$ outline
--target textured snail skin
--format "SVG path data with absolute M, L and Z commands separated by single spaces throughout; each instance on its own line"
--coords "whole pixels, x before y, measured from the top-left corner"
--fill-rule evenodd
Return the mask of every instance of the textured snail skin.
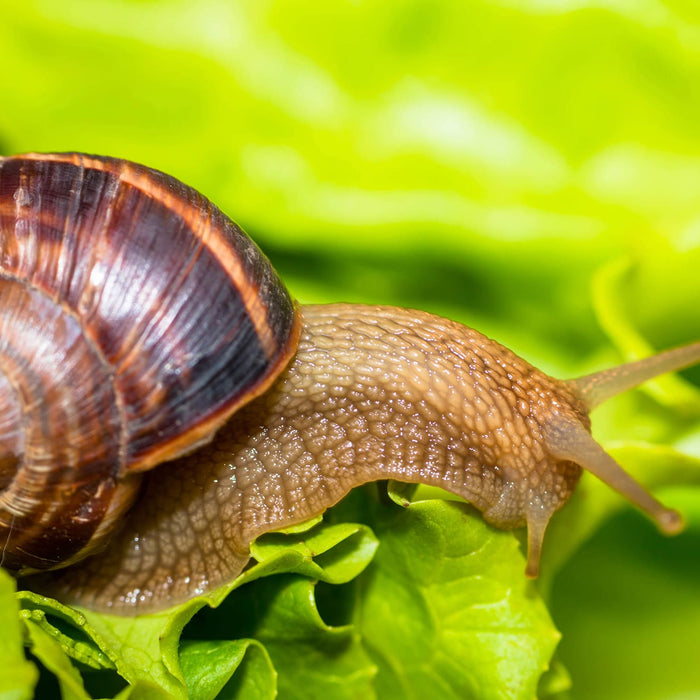
M 363 483 L 385 478 L 436 485 L 467 499 L 499 528 L 529 527 L 529 574 L 536 575 L 542 536 L 551 515 L 567 501 L 580 476 L 581 466 L 556 456 L 546 440 L 552 424 L 559 425 L 566 439 L 575 439 L 580 430 L 591 442 L 586 406 L 576 387 L 549 377 L 497 343 L 463 325 L 422 312 L 391 307 L 334 304 L 302 307 L 302 333 L 295 357 L 269 391 L 245 407 L 200 451 L 152 471 L 125 527 L 105 552 L 51 578 L 51 593 L 66 601 L 122 614 L 148 612 L 178 603 L 233 579 L 249 561 L 249 542 L 263 533 L 306 520 L 339 501 L 349 490 Z M 643 491 L 641 498 L 652 516 L 665 517 L 668 532 L 678 529 L 678 518 Z M 621 490 L 640 488 L 625 475 Z M 687 354 L 696 358 L 700 349 L 696 346 Z
M 422 312 L 396 308 L 339 304 L 296 308 L 265 257 L 240 229 L 202 196 L 171 177 L 125 161 L 74 154 L 48 154 L 0 160 L 0 565 L 20 573 L 59 567 L 58 571 L 27 578 L 28 584 L 67 602 L 125 615 L 154 612 L 206 592 L 234 578 L 249 561 L 249 545 L 256 536 L 317 516 L 359 484 L 386 478 L 437 485 L 466 498 L 499 528 L 528 528 L 528 575 L 537 576 L 542 539 L 551 516 L 567 501 L 585 467 L 626 496 L 670 534 L 681 529 L 681 518 L 647 493 L 591 438 L 588 412 L 598 403 L 655 375 L 700 361 L 699 343 L 576 380 L 560 381 L 547 376 L 502 346 L 466 326 Z

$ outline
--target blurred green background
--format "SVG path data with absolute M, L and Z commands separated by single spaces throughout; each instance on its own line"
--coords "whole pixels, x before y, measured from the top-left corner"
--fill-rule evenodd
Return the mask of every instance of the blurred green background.
M 414 306 L 453 317 L 496 337 L 545 370 L 564 376 L 592 370 L 633 355 L 700 337 L 700 5 L 694 0 L 367 0 L 312 1 L 152 0 L 0 1 L 0 152 L 75 150 L 126 157 L 165 170 L 204 192 L 254 236 L 301 302 L 344 300 Z M 551 583 L 552 614 L 564 636 L 560 656 L 575 680 L 571 698 L 700 698 L 700 667 L 692 660 L 700 648 L 699 509 L 693 473 L 668 497 L 684 505 L 692 527 L 674 543 L 659 540 L 645 521 L 631 513 L 608 522 Z M 601 440 L 657 442 L 693 459 L 700 456 L 699 394 L 687 384 L 668 383 L 602 411 L 594 426 Z M 685 373 L 688 380 L 700 383 L 698 370 Z

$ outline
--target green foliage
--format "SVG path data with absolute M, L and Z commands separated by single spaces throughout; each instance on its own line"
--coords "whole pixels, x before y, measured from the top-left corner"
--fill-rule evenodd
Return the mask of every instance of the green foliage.
M 254 235 L 301 302 L 360 301 L 416 306 L 466 322 L 503 342 L 545 370 L 562 377 L 584 373 L 700 336 L 700 170 L 699 15 L 692 1 L 522 0 L 337 0 L 321 3 L 311 0 L 29 0 L 3 3 L 0 27 L 3 97 L 0 112 L 0 152 L 76 150 L 127 157 L 170 172 L 203 191 Z M 692 652 L 700 647 L 698 529 L 700 525 L 700 369 L 654 382 L 595 411 L 594 433 L 626 467 L 687 516 L 688 531 L 666 541 L 608 489 L 586 475 L 570 504 L 555 518 L 545 544 L 542 578 L 526 585 L 518 535 L 495 531 L 468 507 L 429 500 L 421 488 L 405 509 L 365 488 L 307 528 L 259 539 L 253 550 L 258 563 L 227 588 L 163 614 L 128 620 L 69 609 L 30 593 L 14 594 L 9 577 L 0 574 L 0 614 L 4 627 L 0 698 L 50 697 L 195 698 L 477 697 L 662 698 L 700 694 L 700 677 Z M 411 501 L 399 487 L 391 492 L 399 504 Z
M 524 562 L 514 538 L 507 533 L 494 532 L 475 514 L 454 503 L 432 500 L 416 502 L 403 512 L 388 508 L 374 509 L 373 529 L 383 543 L 364 581 L 355 624 L 378 668 L 375 687 L 379 698 L 418 699 L 433 696 L 449 699 L 478 698 L 533 698 L 540 674 L 546 670 L 559 637 L 539 596 L 522 575 Z
M 222 603 L 216 610 L 202 609 L 203 601 L 195 600 L 161 614 L 127 618 L 70 609 L 42 596 L 22 591 L 23 621 L 32 654 L 57 677 L 64 698 L 89 699 L 77 667 L 120 675 L 132 686 L 122 697 L 137 697 L 138 691 L 165 698 L 274 697 L 276 690 L 284 698 L 422 698 L 433 689 L 446 698 L 531 698 L 541 673 L 546 670 L 559 636 L 540 597 L 522 576 L 524 561 L 512 534 L 493 530 L 463 505 L 440 500 L 418 501 L 405 508 L 376 501 L 368 488 L 329 513 L 328 521 L 300 534 L 265 537 L 276 543 L 258 544 L 255 550 L 267 556 L 218 596 Z M 348 517 L 361 517 L 380 538 L 382 547 L 375 557 L 376 541 L 367 527 L 347 523 Z M 332 618 L 345 611 L 348 619 L 332 625 L 323 620 L 318 601 Z M 316 588 L 327 584 L 317 598 Z M 290 537 L 286 547 L 278 540 Z
M 31 691 L 37 679 L 37 672 L 35 667 L 25 659 L 22 649 L 22 634 L 18 603 L 15 597 L 15 586 L 9 575 L 0 570 L 0 614 L 2 618 L 2 627 L 4 632 L 0 639 L 0 652 L 4 661 L 0 675 L 0 690 L 2 697 L 8 700 L 23 700 L 31 697 Z

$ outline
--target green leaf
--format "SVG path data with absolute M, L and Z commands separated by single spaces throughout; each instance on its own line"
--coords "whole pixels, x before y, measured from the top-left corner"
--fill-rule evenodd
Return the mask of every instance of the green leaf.
M 556 654 L 551 663 L 550 667 L 540 679 L 537 692 L 537 698 L 540 700 L 545 700 L 549 698 L 562 698 L 572 687 L 572 682 L 570 673 L 560 660 Z
M 4 571 L 0 569 L 0 622 L 4 633 L 0 637 L 0 657 L 2 661 L 0 668 L 0 697 L 9 700 L 24 700 L 32 697 L 32 693 L 38 677 L 36 667 L 30 662 L 26 660 L 23 649 L 21 624 L 18 616 L 19 606 L 15 598 L 15 585 L 13 579 Z
M 319 614 L 315 598 L 316 583 L 295 575 L 281 575 L 258 580 L 254 586 L 247 586 L 237 590 L 229 597 L 218 611 L 204 611 L 185 632 L 189 636 L 207 636 L 256 639 L 264 646 L 276 670 L 279 696 L 284 698 L 341 700 L 359 697 L 373 698 L 372 682 L 375 670 L 352 627 L 347 625 L 333 626 L 326 624 Z M 234 697 L 249 697 L 241 694 Z
M 28 624 L 32 624 L 54 639 L 69 656 L 84 665 L 96 669 L 113 669 L 114 665 L 106 654 L 102 652 L 99 647 L 90 636 L 91 631 L 87 624 L 85 616 L 75 609 L 65 606 L 50 598 L 27 591 L 20 591 L 17 595 L 22 607 L 21 618 Z
M 183 640 L 180 651 L 180 659 L 182 670 L 186 680 L 189 700 L 225 700 L 237 698 L 253 698 L 261 700 L 276 698 L 276 673 L 264 646 L 253 640 L 207 641 Z
M 246 583 L 252 585 L 260 578 L 292 571 L 335 584 L 343 583 L 357 576 L 368 565 L 378 544 L 368 527 L 351 523 L 317 524 L 311 527 L 296 528 L 289 534 L 269 534 L 253 546 L 253 553 L 260 560 L 234 581 L 209 595 L 193 600 L 161 613 L 131 618 L 68 608 L 49 598 L 25 591 L 19 594 L 24 608 L 23 615 L 43 663 L 76 698 L 80 677 L 69 659 L 96 669 L 113 669 L 132 686 L 130 698 L 139 697 L 142 692 L 153 698 L 186 698 L 196 692 L 205 697 L 214 688 L 224 689 L 232 696 L 244 697 L 252 686 L 266 698 L 274 693 L 276 673 L 267 656 L 267 651 L 258 644 L 230 639 L 223 645 L 180 645 L 182 630 L 206 603 L 218 605 L 235 589 Z M 228 654 L 236 649 L 237 661 L 224 666 L 220 665 L 220 656 Z M 238 667 L 244 657 L 243 670 Z
M 329 524 L 302 532 L 303 538 L 296 534 L 269 534 L 257 539 L 251 546 L 251 555 L 261 563 L 269 559 L 283 554 L 287 556 L 293 551 L 298 552 L 302 557 L 302 561 L 293 570 L 304 575 L 332 583 L 345 583 L 359 574 L 370 562 L 378 545 L 377 540 L 370 528 L 354 523 L 343 523 L 334 525 Z
M 50 598 L 24 591 L 19 594 L 23 607 L 22 613 L 31 635 L 43 645 L 41 649 L 49 649 L 50 653 L 40 657 L 43 663 L 58 676 L 60 682 L 68 684 L 74 683 L 73 670 L 68 670 L 69 657 L 83 665 L 97 669 L 114 669 L 125 680 L 133 685 L 146 687 L 153 698 L 185 698 L 185 690 L 177 659 L 177 645 L 181 628 L 198 607 L 197 603 L 192 601 L 176 609 L 159 614 L 132 618 L 122 617 L 69 608 Z M 59 649 L 64 660 L 59 664 Z
M 533 698 L 541 674 L 546 670 L 559 637 L 539 596 L 523 577 L 524 561 L 513 534 L 489 528 L 480 516 L 458 504 L 439 501 L 416 502 L 401 511 L 382 509 L 374 511 L 373 528 L 382 542 L 376 558 L 362 581 L 363 585 L 355 623 L 379 670 L 376 686 L 380 698 L 423 698 L 432 694 L 444 698 Z
M 89 696 L 85 690 L 81 676 L 77 669 L 73 666 L 60 644 L 40 626 L 28 619 L 26 625 L 31 651 L 57 678 L 63 700 L 89 700 Z

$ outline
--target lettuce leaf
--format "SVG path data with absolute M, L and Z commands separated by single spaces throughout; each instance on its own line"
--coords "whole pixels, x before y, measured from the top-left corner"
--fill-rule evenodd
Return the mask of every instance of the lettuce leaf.
M 0 638 L 0 652 L 4 661 L 0 673 L 0 694 L 10 700 L 23 700 L 31 697 L 37 681 L 38 675 L 36 666 L 24 657 L 20 607 L 15 596 L 15 586 L 11 577 L 4 571 L 0 569 L 0 614 L 4 633 Z
M 79 669 L 86 669 L 89 685 L 100 689 L 100 680 L 89 672 L 102 671 L 102 683 L 115 684 L 117 674 L 131 685 L 120 697 L 180 697 L 209 698 L 288 697 L 292 698 L 421 697 L 432 687 L 440 688 L 444 697 L 530 698 L 559 638 L 540 597 L 522 577 L 524 562 L 513 534 L 494 530 L 467 506 L 440 500 L 418 501 L 405 508 L 377 500 L 374 490 L 364 489 L 328 513 L 327 521 L 302 532 L 265 535 L 253 548 L 260 561 L 210 600 L 218 608 L 202 608 L 204 601 L 196 599 L 164 613 L 127 618 L 70 609 L 50 599 L 25 591 L 20 593 L 31 652 L 57 677 L 63 698 L 89 698 Z M 344 609 L 347 620 L 326 622 L 319 606 L 333 619 Z M 355 525 L 347 519 L 360 516 L 373 527 Z M 375 556 L 377 542 L 372 529 L 382 538 L 382 550 Z

